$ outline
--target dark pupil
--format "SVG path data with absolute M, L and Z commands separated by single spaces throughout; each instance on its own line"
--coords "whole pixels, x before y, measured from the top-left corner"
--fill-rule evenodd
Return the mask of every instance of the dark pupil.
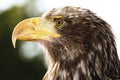
M 59 20 L 58 19 L 57 24 L 61 24 L 61 21 Z

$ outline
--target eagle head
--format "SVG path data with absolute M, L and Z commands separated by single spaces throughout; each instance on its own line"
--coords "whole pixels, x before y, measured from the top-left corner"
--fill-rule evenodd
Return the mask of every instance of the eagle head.
M 115 46 L 115 42 L 113 34 L 110 28 L 111 26 L 106 22 L 91 11 L 90 10 L 78 7 L 67 6 L 65 7 L 59 8 L 55 8 L 47 12 L 41 17 L 32 18 L 26 19 L 19 23 L 15 28 L 12 35 L 12 42 L 15 48 L 15 43 L 17 39 L 19 40 L 32 41 L 36 41 L 40 43 L 44 48 L 43 51 L 45 52 L 47 60 L 49 63 L 48 70 L 46 74 L 43 79 L 44 80 L 116 80 L 120 79 L 120 62 L 118 58 L 117 51 Z

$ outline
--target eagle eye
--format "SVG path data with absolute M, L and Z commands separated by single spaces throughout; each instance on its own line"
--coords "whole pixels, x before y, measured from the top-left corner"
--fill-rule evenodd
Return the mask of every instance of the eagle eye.
M 64 23 L 64 22 L 63 18 L 55 18 L 54 21 L 57 28 L 61 28 Z

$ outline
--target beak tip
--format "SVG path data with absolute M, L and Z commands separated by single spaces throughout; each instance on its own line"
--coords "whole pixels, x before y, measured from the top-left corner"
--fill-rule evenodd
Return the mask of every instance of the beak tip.
M 16 43 L 16 38 L 12 38 L 12 43 L 14 48 L 17 46 L 15 45 Z

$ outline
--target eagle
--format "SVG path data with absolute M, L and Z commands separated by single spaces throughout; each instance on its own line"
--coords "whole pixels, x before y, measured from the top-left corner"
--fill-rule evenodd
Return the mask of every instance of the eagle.
M 33 41 L 37 42 L 41 45 L 45 55 L 45 58 L 49 64 L 48 65 L 48 69 L 44 77 L 43 76 L 43 80 L 120 80 L 120 61 L 117 52 L 114 36 L 111 30 L 111 26 L 105 21 L 99 17 L 94 13 L 90 10 L 85 8 L 69 6 L 64 6 L 66 7 L 54 8 L 44 14 L 40 17 L 29 18 L 24 20 L 17 24 L 13 31 L 12 36 L 12 43 L 15 48 L 16 40 Z

